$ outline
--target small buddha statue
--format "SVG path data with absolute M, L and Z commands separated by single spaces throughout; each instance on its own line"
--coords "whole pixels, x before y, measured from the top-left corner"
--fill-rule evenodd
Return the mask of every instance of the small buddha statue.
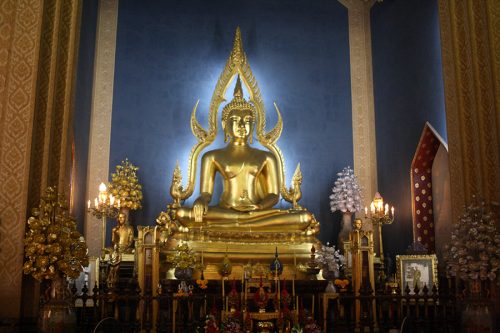
M 119 277 L 119 272 L 121 260 L 121 256 L 118 244 L 114 244 L 113 249 L 113 250 L 110 255 L 108 266 L 107 283 L 108 288 L 112 288 L 115 287 L 118 281 Z
M 114 248 L 116 245 L 121 253 L 130 253 L 134 251 L 132 247 L 134 238 L 134 231 L 132 226 L 127 223 L 127 214 L 124 212 L 120 212 L 117 218 L 117 224 L 112 230 L 112 244 Z
M 279 184 L 277 160 L 271 152 L 257 149 L 251 146 L 253 139 L 253 131 L 256 118 L 256 110 L 254 105 L 244 99 L 240 78 L 238 76 L 233 96 L 233 100 L 222 109 L 222 127 L 224 131 L 224 141 L 229 143 L 224 148 L 208 151 L 202 157 L 200 183 L 201 187 L 199 196 L 195 201 L 192 208 L 188 207 L 177 208 L 175 217 L 184 227 L 201 226 L 216 230 L 283 231 L 302 231 L 307 229 L 314 220 L 313 214 L 302 208 L 292 209 L 277 209 L 273 208 L 279 201 Z M 217 173 L 221 176 L 223 183 L 223 191 L 216 206 L 209 206 L 213 196 L 215 178 Z

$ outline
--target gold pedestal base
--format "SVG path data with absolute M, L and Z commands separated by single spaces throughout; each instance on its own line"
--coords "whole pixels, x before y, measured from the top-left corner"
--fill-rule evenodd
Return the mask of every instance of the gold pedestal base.
M 233 234 L 232 240 L 225 235 L 212 233 L 198 234 L 198 235 L 178 233 L 169 238 L 166 245 L 167 251 L 174 248 L 181 242 L 187 242 L 190 248 L 199 255 L 204 267 L 204 278 L 209 279 L 221 279 L 222 277 L 219 272 L 220 265 L 227 253 L 232 265 L 232 271 L 229 278 L 240 280 L 244 275 L 245 266 L 252 265 L 252 273 L 254 277 L 266 277 L 269 273 L 269 266 L 273 261 L 277 250 L 279 259 L 283 266 L 283 272 L 280 278 L 297 279 L 301 277 L 306 278 L 305 272 L 297 271 L 297 265 L 305 265 L 310 259 L 312 245 L 319 249 L 321 243 L 315 237 L 284 233 L 252 233 L 252 238 L 246 233 Z M 172 270 L 170 270 L 166 277 L 171 279 Z

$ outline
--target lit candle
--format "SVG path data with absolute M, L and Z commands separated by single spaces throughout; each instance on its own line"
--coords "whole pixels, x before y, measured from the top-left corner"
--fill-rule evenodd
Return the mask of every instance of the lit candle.
M 97 208 L 99 206 L 99 202 L 97 198 L 95 198 L 94 202 L 94 206 Z
M 106 189 L 107 191 L 106 185 L 102 182 L 99 186 L 99 201 L 100 203 L 104 203 L 106 200 Z
M 368 209 L 365 205 L 364 211 L 365 209 L 365 219 L 368 215 Z
M 89 199 L 87 205 L 88 209 L 90 209 L 91 203 L 91 202 Z
M 110 206 L 114 206 L 115 198 L 114 196 L 110 194 L 109 196 L 109 200 Z
M 395 210 L 393 206 L 391 209 L 392 217 L 394 217 L 394 214 Z
M 374 202 L 371 202 L 370 206 L 370 210 L 373 215 L 375 212 L 375 206 Z
M 385 204 L 384 215 L 388 215 L 389 211 L 389 206 L 387 203 Z

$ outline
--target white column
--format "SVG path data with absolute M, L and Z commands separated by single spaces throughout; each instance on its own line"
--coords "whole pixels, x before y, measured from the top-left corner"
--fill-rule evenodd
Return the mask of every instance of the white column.
M 352 108 L 354 172 L 364 190 L 364 205 L 368 207 L 377 189 L 377 170 L 376 147 L 374 102 L 371 43 L 370 10 L 375 1 L 355 0 L 339 0 L 348 10 L 349 32 L 350 61 Z M 372 225 L 366 225 L 363 229 L 371 229 Z
M 86 200 L 93 200 L 97 195 L 100 182 L 107 182 L 109 174 L 109 163 L 112 107 L 114 76 L 116 41 L 118 6 L 118 0 L 99 0 L 95 55 L 91 121 L 89 141 L 89 152 L 87 174 Z M 101 222 L 87 212 L 85 219 L 84 233 L 89 250 L 89 255 L 96 256 L 100 253 L 102 239 Z

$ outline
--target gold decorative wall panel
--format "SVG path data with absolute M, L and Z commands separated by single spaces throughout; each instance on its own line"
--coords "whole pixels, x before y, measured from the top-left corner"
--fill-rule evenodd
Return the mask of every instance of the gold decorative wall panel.
M 70 167 L 68 162 L 71 156 L 69 148 L 70 148 L 72 101 L 74 86 L 75 61 L 79 34 L 80 0 L 46 0 L 44 4 L 43 24 L 40 39 L 40 54 L 37 84 L 37 94 L 33 132 L 31 160 L 29 207 L 37 205 L 41 194 L 47 186 L 57 186 L 69 196 L 69 175 Z
M 368 207 L 377 189 L 377 169 L 375 123 L 371 44 L 370 11 L 374 1 L 350 0 L 338 0 L 348 9 L 349 32 L 351 84 L 353 140 L 354 171 L 365 192 L 364 205 Z M 372 227 L 367 225 L 368 230 Z
M 32 283 L 23 284 L 22 276 L 24 231 L 27 212 L 38 202 L 41 191 L 49 184 L 64 187 L 68 182 L 69 172 L 66 161 L 69 157 L 68 148 L 74 80 L 75 58 L 79 30 L 80 0 L 23 1 L 4 1 L 0 3 L 0 275 L 4 278 L 0 288 L 0 300 L 9 307 L 0 307 L 0 318 L 16 318 L 20 316 L 22 297 L 27 296 L 23 306 L 25 315 L 33 315 L 38 307 Z
M 0 296 L 1 302 L 4 306 L 0 307 L 0 318 L 17 318 L 20 312 L 22 267 L 23 263 L 23 245 L 24 229 L 27 207 L 29 169 L 30 165 L 31 134 L 36 93 L 36 85 L 40 31 L 42 22 L 42 2 L 38 0 L 2 0 L 0 4 L 0 275 L 2 279 L 0 286 Z
M 500 22 L 500 2 L 495 0 L 440 0 L 439 5 L 443 69 L 444 79 L 451 182 L 452 214 L 454 222 L 461 215 L 464 205 L 470 203 L 474 194 L 488 202 L 500 203 L 500 181 L 497 174 L 500 169 Z
M 93 93 L 88 165 L 86 198 L 92 198 L 97 197 L 99 182 L 108 182 L 111 128 L 111 122 L 115 59 L 118 0 L 103 0 L 99 2 L 95 57 Z M 101 242 L 100 222 L 90 214 L 86 214 L 85 225 L 85 236 L 89 249 L 89 254 L 96 256 L 100 254 Z

